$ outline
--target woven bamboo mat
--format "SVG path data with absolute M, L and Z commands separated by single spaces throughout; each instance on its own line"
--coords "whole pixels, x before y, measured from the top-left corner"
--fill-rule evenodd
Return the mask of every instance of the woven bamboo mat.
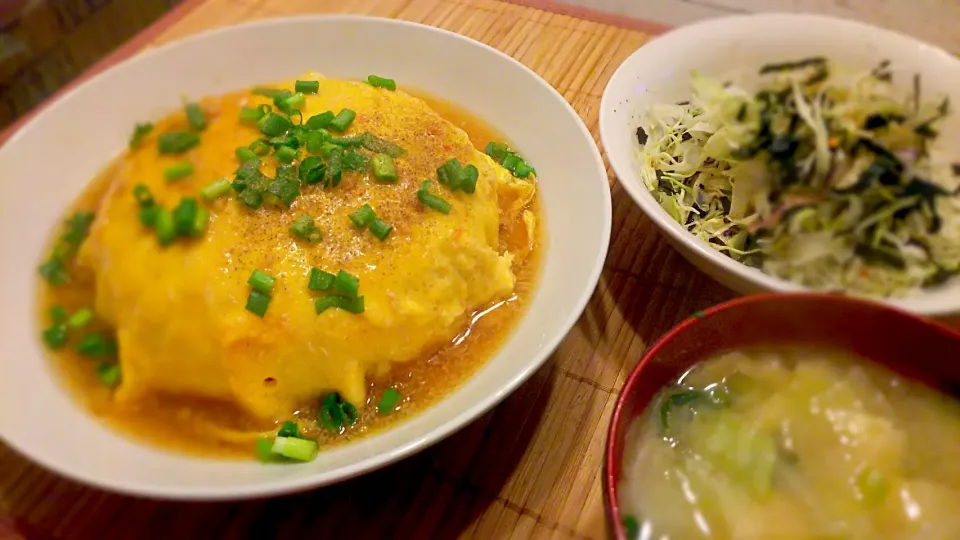
M 613 240 L 603 277 L 583 316 L 544 368 L 493 411 L 436 446 L 391 467 L 342 484 L 299 495 L 254 502 L 209 504 L 154 502 L 104 493 L 54 477 L 0 445 L 0 538 L 258 538 L 302 536 L 321 538 L 600 538 L 605 535 L 600 474 L 606 431 L 614 402 L 628 372 L 651 341 L 690 313 L 731 297 L 731 293 L 697 272 L 670 248 L 614 182 Z M 207 29 L 254 19 L 311 12 L 354 12 L 411 20 L 446 28 L 492 45 L 523 62 L 556 87 L 581 115 L 597 138 L 599 101 L 605 84 L 621 61 L 650 37 L 641 32 L 495 0 L 357 0 L 347 3 L 330 0 L 206 0 L 152 41 L 156 45 Z

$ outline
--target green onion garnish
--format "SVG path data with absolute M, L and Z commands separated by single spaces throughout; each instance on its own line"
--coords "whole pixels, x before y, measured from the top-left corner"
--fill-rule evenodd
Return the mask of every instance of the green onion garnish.
M 316 130 L 328 127 L 335 117 L 334 113 L 331 111 L 325 111 L 327 112 L 312 116 L 306 121 L 305 126 L 308 130 Z
M 141 208 L 146 208 L 154 205 L 155 201 L 147 186 L 143 184 L 137 184 L 133 190 L 133 194 Z
M 194 165 L 189 161 L 182 161 L 166 168 L 162 174 L 167 182 L 174 182 L 185 178 L 194 172 Z
M 308 289 L 318 291 L 326 291 L 331 289 L 336 276 L 332 273 L 326 272 L 318 268 L 312 268 L 309 274 Z
M 329 124 L 330 127 L 339 132 L 343 132 L 347 130 L 356 117 L 356 112 L 350 109 L 342 109 Z
M 48 311 L 48 314 L 54 325 L 55 324 L 59 324 L 67 322 L 68 317 L 68 313 L 65 307 L 58 305 L 51 306 Z
M 517 168 L 523 161 L 520 157 L 512 153 L 508 153 L 503 159 L 502 163 L 503 167 L 510 171 L 511 173 L 515 173 Z
M 97 332 L 92 332 L 85 335 L 80 342 L 75 348 L 76 352 L 86 356 L 99 357 L 106 356 L 109 351 L 109 347 L 106 340 L 103 335 Z
M 295 94 L 287 90 L 280 90 L 273 98 L 273 102 L 276 107 L 281 111 L 287 114 L 292 114 L 294 108 L 287 106 L 286 102 L 288 98 L 289 98 Z
M 300 145 L 300 141 L 295 132 L 298 128 L 294 126 L 287 134 L 277 137 L 270 138 L 267 142 L 274 147 L 277 151 L 283 147 L 288 147 L 292 149 L 298 149 Z
M 402 394 L 398 391 L 391 387 L 388 387 L 384 392 L 383 396 L 377 407 L 378 413 L 384 416 L 388 416 L 395 411 L 399 402 L 402 398 Z
M 190 236 L 194 228 L 199 208 L 196 198 L 186 197 L 181 199 L 179 205 L 173 210 L 174 226 L 176 234 L 183 236 Z
M 238 199 L 250 208 L 257 209 L 261 206 L 263 198 L 262 194 L 260 191 L 253 189 L 245 189 L 239 193 Z
M 284 421 L 277 433 L 277 437 L 286 437 L 299 438 L 301 435 L 299 427 L 296 422 L 288 421 Z
M 319 81 L 315 80 L 297 80 L 295 83 L 295 92 L 304 93 L 304 94 L 308 93 L 313 94 L 317 93 L 319 89 Z
M 504 143 L 491 142 L 486 146 L 485 153 L 499 163 L 501 163 L 506 155 L 509 151 L 509 147 Z
M 279 455 L 272 453 L 273 444 L 274 444 L 272 440 L 266 437 L 259 437 L 255 445 L 255 451 L 258 458 L 261 462 L 268 463 L 276 461 Z
M 114 388 L 119 384 L 121 377 L 121 368 L 120 364 L 113 362 L 101 362 L 97 368 L 97 375 L 102 385 L 108 388 Z
M 305 146 L 308 152 L 312 154 L 320 154 L 322 149 L 325 144 L 329 143 L 332 137 L 330 133 L 326 130 L 321 128 L 315 131 L 308 131 L 304 136 Z
M 319 298 L 315 301 L 315 310 L 318 315 L 330 308 L 338 308 L 351 313 L 360 314 L 365 310 L 363 297 L 349 298 L 341 296 L 332 295 Z
M 377 137 L 367 132 L 361 136 L 363 139 L 363 147 L 375 153 L 382 153 L 394 158 L 398 158 L 404 155 L 406 152 L 403 148 L 391 142 Z
M 354 136 L 350 137 L 344 137 L 340 138 L 336 137 L 332 137 L 329 142 L 337 145 L 343 147 L 356 147 L 361 146 L 363 140 L 362 136 Z
M 150 228 L 154 227 L 156 223 L 158 215 L 162 209 L 158 206 L 150 206 L 141 209 L 138 215 L 139 220 L 145 227 Z
M 229 193 L 231 189 L 231 182 L 226 178 L 220 178 L 208 184 L 199 190 L 199 194 L 204 200 L 209 202 L 221 197 Z
M 163 133 L 158 136 L 158 149 L 160 154 L 181 154 L 191 149 L 200 143 L 200 136 L 195 133 L 186 131 L 176 131 L 174 132 Z
M 339 394 L 334 392 L 324 397 L 321 401 L 317 416 L 317 422 L 323 427 L 339 433 L 346 425 L 351 425 L 355 424 L 359 416 L 356 408 L 348 402 L 341 400 Z
M 275 155 L 278 161 L 287 164 L 291 163 L 297 159 L 298 155 L 298 150 L 295 149 L 288 146 L 282 146 L 277 150 Z
M 367 156 L 355 151 L 351 150 L 344 153 L 342 160 L 342 166 L 343 170 L 346 170 L 360 172 L 365 171 L 369 166 L 370 160 Z
M 282 93 L 287 91 L 283 90 L 263 87 L 255 87 L 250 91 L 254 95 L 258 95 L 270 98 L 273 98 Z
M 42 277 L 52 285 L 57 286 L 62 285 L 70 281 L 70 278 L 68 273 L 64 267 L 63 262 L 60 258 L 53 257 L 40 266 L 39 271 Z
M 340 270 L 335 279 L 333 284 L 333 288 L 336 292 L 340 293 L 349 298 L 355 298 L 358 296 L 359 288 L 359 278 L 350 274 L 344 270 Z
M 260 108 L 241 107 L 239 114 L 239 121 L 242 123 L 255 125 L 267 112 Z
M 256 290 L 250 290 L 245 308 L 252 313 L 262 318 L 264 316 L 271 299 L 272 298 L 268 295 Z
M 385 240 L 393 230 L 393 226 L 386 223 L 378 218 L 370 224 L 370 232 L 381 241 Z
M 288 164 L 284 164 L 276 167 L 276 178 L 282 180 L 295 183 L 296 185 L 297 181 L 298 175 L 296 166 Z
M 302 108 L 306 102 L 305 94 L 297 92 L 283 99 L 281 110 L 291 111 Z
M 154 124 L 147 122 L 149 123 L 140 123 L 136 124 L 128 144 L 129 148 L 132 149 L 139 147 L 143 140 L 153 129 Z
M 336 187 L 340 183 L 342 176 L 342 164 L 343 150 L 340 146 L 330 145 L 334 147 L 329 150 L 329 154 L 327 158 L 324 183 L 326 187 Z
M 93 318 L 93 311 L 89 308 L 81 308 L 74 313 L 67 321 L 68 326 L 71 328 L 78 329 L 87 325 Z
M 94 212 L 82 211 L 73 215 L 65 224 L 65 230 L 56 244 L 50 257 L 39 269 L 40 274 L 52 285 L 57 286 L 64 284 L 71 280 L 65 266 L 65 260 L 74 255 L 88 234 L 90 226 L 94 218 Z
M 299 186 L 296 180 L 292 181 L 280 178 L 278 174 L 278 178 L 272 182 L 267 190 L 267 192 L 273 195 L 288 208 L 290 207 L 295 200 L 300 194 Z
M 258 123 L 258 127 L 263 134 L 269 137 L 277 137 L 285 134 L 293 125 L 288 116 L 271 113 L 262 118 Z
M 159 243 L 163 246 L 170 245 L 176 237 L 177 233 L 174 217 L 172 212 L 165 208 L 159 208 L 154 220 L 154 225 Z
M 434 210 L 444 214 L 449 214 L 452 208 L 451 204 L 442 198 L 434 194 L 429 192 L 431 182 L 428 180 L 422 183 L 421 187 L 418 191 L 418 200 L 424 205 Z
M 317 228 L 313 218 L 307 214 L 300 214 L 294 221 L 289 230 L 296 236 L 312 243 L 319 242 L 322 238 L 322 232 Z
M 261 157 L 265 156 L 270 153 L 271 149 L 270 145 L 261 139 L 257 139 L 249 145 L 250 150 L 253 151 L 256 156 Z
M 453 158 L 437 169 L 437 178 L 440 184 L 445 185 L 453 191 L 460 190 L 467 181 L 467 174 L 457 159 Z
M 252 274 L 247 283 L 255 290 L 265 294 L 269 294 L 277 280 L 268 274 L 257 269 L 255 269 Z
M 235 155 L 237 159 L 240 163 L 244 163 L 248 161 L 256 160 L 259 161 L 259 156 L 253 150 L 248 147 L 241 146 L 235 149 Z
M 190 102 L 185 105 L 185 112 L 190 128 L 195 131 L 203 131 L 207 126 L 207 120 L 205 112 L 197 102 Z
M 274 441 L 272 448 L 272 452 L 281 456 L 298 461 L 305 462 L 312 461 L 316 457 L 318 450 L 318 445 L 315 441 L 298 438 L 288 437 L 277 437 Z
M 465 174 L 465 178 L 460 186 L 462 191 L 469 194 L 474 194 L 479 175 L 479 170 L 473 165 L 471 164 L 463 168 Z
M 207 228 L 209 220 L 209 210 L 203 207 L 199 207 L 187 236 L 196 237 L 201 237 Z
M 301 181 L 306 184 L 315 184 L 323 179 L 325 171 L 325 165 L 322 159 L 316 156 L 310 156 L 303 159 L 299 165 L 298 176 Z
M 373 208 L 369 204 L 365 204 L 364 206 L 349 215 L 349 217 L 355 226 L 362 229 L 370 225 L 376 218 L 376 214 Z
M 44 330 L 42 334 L 43 339 L 49 348 L 56 349 L 63 347 L 67 342 L 69 338 L 69 334 L 67 325 L 63 323 L 58 323 Z
M 384 182 L 396 182 L 398 177 L 392 158 L 386 154 L 378 153 L 372 157 L 371 162 L 374 175 L 377 180 Z
M 396 84 L 394 80 L 380 77 L 375 75 L 370 75 L 368 78 L 368 82 L 371 86 L 380 88 L 384 88 L 392 91 L 396 91 Z
M 513 172 L 517 178 L 527 178 L 531 173 L 535 172 L 535 169 L 525 162 L 522 162 L 518 164 Z

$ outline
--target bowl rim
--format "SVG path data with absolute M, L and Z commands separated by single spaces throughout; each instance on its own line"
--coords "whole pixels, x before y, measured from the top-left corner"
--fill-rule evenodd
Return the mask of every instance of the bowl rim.
M 673 29 L 646 42 L 621 62 L 605 86 L 599 109 L 599 134 L 605 153 L 619 183 L 648 218 L 654 222 L 658 229 L 679 245 L 692 252 L 698 258 L 741 282 L 747 283 L 751 292 L 820 293 L 829 294 L 774 276 L 730 258 L 693 235 L 668 215 L 642 183 L 624 180 L 637 177 L 634 164 L 612 157 L 606 149 L 618 137 L 617 133 L 620 126 L 613 111 L 616 107 L 610 94 L 630 76 L 628 64 L 635 58 L 650 53 L 649 46 L 678 40 L 685 41 L 692 35 L 735 22 L 749 22 L 754 25 L 765 25 L 784 20 L 805 20 L 811 24 L 834 25 L 851 31 L 868 32 L 886 39 L 902 40 L 922 48 L 932 54 L 941 55 L 960 67 L 960 59 L 938 46 L 897 31 L 854 20 L 825 15 L 805 13 L 771 12 L 728 15 L 704 20 Z M 960 313 L 960 298 L 952 305 L 925 307 L 914 304 L 909 298 L 876 298 L 882 303 L 918 314 L 933 317 Z
M 911 320 L 943 333 L 960 339 L 960 332 L 934 320 L 879 302 L 836 294 L 822 293 L 765 293 L 735 298 L 700 311 L 678 323 L 660 337 L 644 353 L 627 377 L 616 401 L 607 432 L 602 475 L 605 512 L 609 531 L 619 540 L 628 540 L 622 521 L 618 484 L 623 464 L 615 459 L 616 442 L 620 434 L 626 430 L 633 417 L 627 417 L 625 406 L 630 396 L 634 393 L 646 365 L 653 361 L 668 344 L 678 339 L 682 340 L 685 332 L 692 326 L 699 324 L 710 315 L 755 304 L 795 300 L 815 302 L 823 304 L 853 304 L 903 320 Z
M 0 435 L 0 440 L 29 461 L 70 480 L 116 493 L 147 497 L 156 500 L 205 501 L 243 500 L 300 492 L 341 482 L 382 468 L 434 445 L 469 424 L 501 402 L 544 365 L 580 318 L 599 282 L 609 248 L 612 225 L 611 185 L 599 147 L 582 118 L 564 97 L 541 76 L 520 61 L 488 44 L 459 33 L 426 24 L 393 18 L 355 14 L 309 14 L 273 17 L 224 26 L 187 35 L 159 46 L 140 51 L 93 75 L 38 107 L 37 112 L 0 143 L 0 152 L 7 151 L 47 116 L 56 114 L 58 107 L 99 82 L 102 77 L 175 48 L 223 34 L 291 23 L 317 22 L 334 23 L 364 22 L 407 27 L 416 31 L 436 33 L 451 39 L 465 41 L 512 64 L 528 74 L 544 91 L 553 95 L 559 104 L 575 121 L 580 135 L 589 145 L 599 183 L 591 180 L 592 188 L 600 191 L 601 211 L 597 252 L 588 276 L 566 317 L 551 332 L 543 332 L 547 337 L 536 355 L 537 359 L 514 373 L 507 382 L 436 428 L 412 438 L 388 451 L 369 457 L 349 466 L 341 467 L 335 475 L 322 471 L 288 477 L 267 482 L 255 482 L 240 486 L 214 486 L 175 488 L 127 480 L 103 479 L 75 470 L 58 460 L 32 452 L 27 445 Z M 453 395 L 461 389 L 455 388 L 447 396 Z M 145 445 L 142 441 L 133 440 L 134 444 Z

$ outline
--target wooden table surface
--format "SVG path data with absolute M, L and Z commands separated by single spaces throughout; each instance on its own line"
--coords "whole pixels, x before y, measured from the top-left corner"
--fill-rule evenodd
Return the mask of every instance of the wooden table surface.
M 306 534 L 313 538 L 601 538 L 605 535 L 600 475 L 603 449 L 611 410 L 626 376 L 650 342 L 691 313 L 732 297 L 732 293 L 695 270 L 668 246 L 611 177 L 614 215 L 611 248 L 600 283 L 582 317 L 545 366 L 494 410 L 437 445 L 395 465 L 351 481 L 299 495 L 239 503 L 182 503 L 149 501 L 102 492 L 53 476 L 0 444 L 0 538 L 270 538 Z M 95 67 L 99 70 L 143 49 L 212 28 L 260 18 L 319 12 L 351 12 L 406 19 L 449 29 L 486 43 L 515 57 L 545 78 L 573 105 L 597 140 L 599 101 L 604 86 L 620 62 L 662 28 L 540 0 L 509 3 L 497 0 L 187 0 L 169 16 Z

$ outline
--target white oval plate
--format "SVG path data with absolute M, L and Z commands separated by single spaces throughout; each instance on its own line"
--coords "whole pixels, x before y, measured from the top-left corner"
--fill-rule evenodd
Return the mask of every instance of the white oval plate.
M 640 180 L 636 170 L 635 152 L 637 148 L 636 129 L 647 108 L 653 103 L 673 103 L 690 98 L 690 73 L 696 70 L 708 76 L 723 78 L 747 70 L 754 70 L 768 63 L 823 55 L 844 68 L 870 70 L 885 59 L 891 60 L 895 84 L 909 91 L 914 73 L 921 74 L 924 96 L 949 96 L 955 110 L 960 102 L 960 61 L 945 51 L 906 36 L 857 22 L 820 16 L 782 13 L 736 16 L 713 19 L 674 30 L 644 45 L 623 62 L 606 86 L 600 107 L 600 136 L 609 160 L 621 184 L 641 209 L 665 234 L 666 239 L 691 263 L 718 281 L 741 293 L 803 291 L 804 287 L 769 275 L 733 260 L 692 235 L 664 211 Z M 885 301 L 890 304 L 923 315 L 944 315 L 960 311 L 960 279 L 955 279 L 944 286 Z M 960 140 L 960 113 L 954 112 L 943 125 L 942 140 L 952 142 Z M 960 161 L 960 142 L 953 144 L 953 161 Z
M 409 22 L 353 16 L 313 16 L 264 21 L 210 32 L 142 54 L 88 81 L 44 110 L 0 148 L 0 297 L 2 360 L 0 364 L 0 433 L 8 444 L 45 467 L 82 482 L 117 491 L 166 498 L 197 499 L 231 499 L 278 494 L 328 484 L 381 467 L 437 442 L 495 405 L 540 367 L 578 318 L 597 283 L 608 246 L 611 223 L 609 184 L 599 151 L 579 116 L 551 86 L 518 62 L 492 48 L 453 33 Z M 500 351 L 458 390 L 417 416 L 375 436 L 325 452 L 309 464 L 269 467 L 258 463 L 208 460 L 156 450 L 116 433 L 83 411 L 64 391 L 44 356 L 34 315 L 38 265 L 50 235 L 70 202 L 104 165 L 124 149 L 135 122 L 157 118 L 180 106 L 181 95 L 198 97 L 294 77 L 312 68 L 330 77 L 361 79 L 374 72 L 457 103 L 497 128 L 537 167 L 548 239 L 539 286 L 525 316 Z

